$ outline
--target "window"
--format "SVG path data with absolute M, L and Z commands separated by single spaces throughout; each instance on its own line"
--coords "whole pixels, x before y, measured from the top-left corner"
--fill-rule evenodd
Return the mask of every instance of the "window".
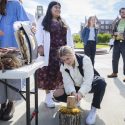
M 104 20 L 101 20 L 101 24 L 104 24 Z
M 101 29 L 104 29 L 104 26 L 102 24 Z
M 105 25 L 105 29 L 109 29 L 109 28 L 108 24 L 106 27 Z

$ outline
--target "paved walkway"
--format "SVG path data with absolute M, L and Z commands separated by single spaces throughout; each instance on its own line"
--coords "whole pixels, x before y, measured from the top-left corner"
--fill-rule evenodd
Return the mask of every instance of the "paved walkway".
M 97 114 L 96 125 L 125 125 L 125 83 L 123 82 L 122 81 L 124 77 L 122 73 L 122 61 L 120 58 L 119 71 L 118 78 L 110 79 L 107 78 L 107 74 L 109 74 L 112 72 L 111 67 L 111 61 L 112 57 L 111 52 L 110 54 L 100 55 L 96 55 L 96 62 L 95 66 L 96 68 L 105 79 L 107 83 L 107 87 L 106 92 L 104 98 L 102 102 L 102 106 L 101 110 L 98 110 Z M 58 118 L 58 110 L 61 104 L 63 103 L 58 103 L 56 104 L 56 108 L 51 109 L 47 108 L 44 104 L 45 93 L 43 90 L 39 90 L 39 125 L 59 125 Z M 16 111 L 12 120 L 6 122 L 0 121 L 0 125 L 25 125 L 25 102 L 23 101 L 19 102 L 18 102 L 16 107 Z M 82 120 L 81 119 L 82 124 L 80 125 L 85 125 L 85 119 L 87 115 L 91 105 L 92 94 L 88 94 L 85 99 L 81 101 Z M 32 110 L 34 105 L 33 102 L 33 94 L 31 97 L 31 102 Z M 34 122 L 31 124 L 34 125 Z
M 109 50 L 108 49 L 110 48 L 100 48 L 96 49 L 96 55 L 100 55 L 107 54 Z M 83 54 L 84 53 L 84 49 L 75 49 L 76 52 Z

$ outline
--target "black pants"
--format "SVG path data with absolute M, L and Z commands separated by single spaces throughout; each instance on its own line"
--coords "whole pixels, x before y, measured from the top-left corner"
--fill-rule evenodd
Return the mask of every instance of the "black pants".
M 114 45 L 110 45 L 110 47 L 109 52 L 110 52 Z
M 93 66 L 94 66 L 94 62 L 96 51 L 96 41 L 88 41 L 86 45 L 84 45 L 84 51 L 87 56 L 89 56 L 92 62 Z
M 115 41 L 114 43 L 113 54 L 112 59 L 112 63 L 113 73 L 118 73 L 118 66 L 120 55 L 121 53 L 123 60 L 123 72 L 125 76 L 125 41 L 121 42 L 119 41 Z
M 94 93 L 92 104 L 92 106 L 97 107 L 95 108 L 100 108 L 100 105 L 103 98 L 105 92 L 106 84 L 105 80 L 100 77 L 100 78 L 95 80 L 94 82 L 93 80 L 92 87 L 92 88 L 90 92 L 88 93 Z M 57 100 L 63 102 L 67 102 L 67 98 L 68 94 L 67 96 L 65 92 L 62 96 L 56 97 L 54 98 Z M 75 87 L 76 91 L 77 93 L 79 89 L 79 87 Z

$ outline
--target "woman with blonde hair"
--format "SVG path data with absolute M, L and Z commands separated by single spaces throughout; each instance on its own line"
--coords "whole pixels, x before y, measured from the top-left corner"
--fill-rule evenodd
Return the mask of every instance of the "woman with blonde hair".
M 84 51 L 87 56 L 89 56 L 92 62 L 92 63 L 94 67 L 94 62 L 96 51 L 97 36 L 98 30 L 96 26 L 96 22 L 97 20 L 95 16 L 90 16 L 88 20 L 88 22 L 84 29 L 83 30 L 81 34 L 81 38 L 84 43 Z
M 87 93 L 94 93 L 92 102 L 91 106 L 91 110 L 90 110 L 88 115 L 86 119 L 86 123 L 90 125 L 95 123 L 96 117 L 96 109 L 100 109 L 100 105 L 104 95 L 106 86 L 106 83 L 103 78 L 98 75 L 94 75 L 94 71 L 93 68 L 92 63 L 89 57 L 85 55 L 84 56 L 76 54 L 72 48 L 67 46 L 64 46 L 59 49 L 59 57 L 62 63 L 60 69 L 60 70 L 62 74 L 64 86 L 65 93 L 60 97 L 56 97 L 54 98 L 60 101 L 66 102 L 68 94 L 76 97 L 77 102 L 80 102 L 81 99 L 84 98 Z

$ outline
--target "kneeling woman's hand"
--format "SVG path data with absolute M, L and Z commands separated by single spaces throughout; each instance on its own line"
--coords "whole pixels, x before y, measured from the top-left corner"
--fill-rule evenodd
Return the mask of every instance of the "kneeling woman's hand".
M 71 94 L 73 97 L 74 95 L 78 103 L 82 98 L 83 97 L 81 93 L 72 92 Z
M 82 98 L 83 97 L 81 93 L 77 93 L 77 98 L 76 96 L 78 103 Z

